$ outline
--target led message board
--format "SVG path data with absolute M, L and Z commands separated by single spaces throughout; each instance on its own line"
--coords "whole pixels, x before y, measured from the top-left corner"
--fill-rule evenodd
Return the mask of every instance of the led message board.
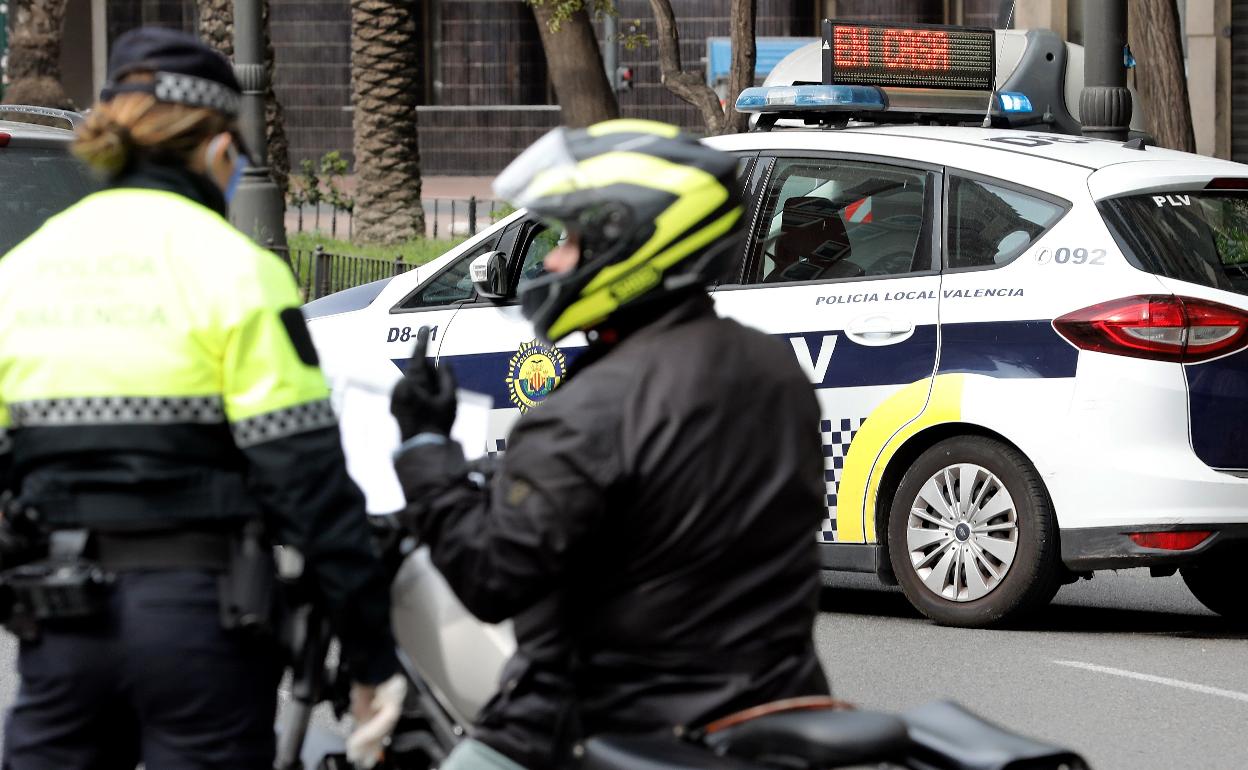
M 863 84 L 887 87 L 932 88 L 990 91 L 994 88 L 995 33 L 990 29 L 955 27 L 871 24 L 823 20 L 823 82 L 827 84 Z

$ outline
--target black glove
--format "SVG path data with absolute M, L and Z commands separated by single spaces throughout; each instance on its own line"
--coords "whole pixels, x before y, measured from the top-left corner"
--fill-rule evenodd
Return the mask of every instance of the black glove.
M 449 367 L 436 367 L 425 357 L 430 331 L 429 327 L 421 327 L 417 335 L 417 341 L 404 377 L 395 387 L 392 394 L 391 411 L 399 425 L 401 436 L 405 440 L 420 433 L 430 432 L 448 435 L 454 422 L 457 406 L 456 385 Z

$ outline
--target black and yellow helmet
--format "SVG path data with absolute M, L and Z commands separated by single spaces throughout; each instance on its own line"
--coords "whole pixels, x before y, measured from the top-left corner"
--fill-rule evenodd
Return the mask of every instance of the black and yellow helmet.
M 595 328 L 621 309 L 671 293 L 704 287 L 720 275 L 733 254 L 734 234 L 743 212 L 736 180 L 736 158 L 701 144 L 672 125 L 642 120 L 613 120 L 576 130 L 561 128 L 551 131 L 518 156 L 496 179 L 495 194 L 531 211 L 552 226 L 577 235 L 582 249 L 579 265 L 568 273 L 545 275 L 520 286 L 522 310 L 540 336 L 553 343 L 573 332 Z

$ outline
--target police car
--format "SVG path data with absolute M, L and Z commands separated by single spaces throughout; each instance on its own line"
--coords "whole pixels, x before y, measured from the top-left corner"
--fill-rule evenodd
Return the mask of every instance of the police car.
M 99 185 L 80 162 L 71 155 L 70 148 L 74 135 L 71 129 L 82 121 L 82 116 L 74 112 L 28 105 L 1 105 L 0 110 L 0 177 L 4 183 L 0 190 L 0 257 L 39 228 L 47 219 L 96 189 Z M 55 121 L 53 126 L 31 121 Z
M 1063 95 L 1064 45 L 1050 34 L 1028 34 L 1009 72 L 998 71 L 998 41 L 991 30 L 825 23 L 822 84 L 747 88 L 737 104 L 757 114 L 760 130 L 706 141 L 739 157 L 749 222 L 742 253 L 712 292 L 719 312 L 784 339 L 814 384 L 821 404 L 828 516 L 817 533 L 826 569 L 872 573 L 901 587 L 914 606 L 943 624 L 982 626 L 1015 619 L 1049 600 L 1061 584 L 1102 569 L 1149 567 L 1155 575 L 1181 574 L 1197 598 L 1220 614 L 1246 615 L 1235 557 L 1248 554 L 1248 166 L 1126 142 L 1082 138 Z M 391 378 L 410 353 L 417 328 L 434 327 L 432 347 L 464 387 L 493 397 L 488 451 L 505 451 L 507 430 L 520 413 L 541 407 L 585 342 L 576 337 L 555 348 L 536 341 L 514 298 L 518 283 L 537 274 L 557 235 L 519 212 L 433 262 L 405 275 L 312 302 L 306 311 L 328 373 Z

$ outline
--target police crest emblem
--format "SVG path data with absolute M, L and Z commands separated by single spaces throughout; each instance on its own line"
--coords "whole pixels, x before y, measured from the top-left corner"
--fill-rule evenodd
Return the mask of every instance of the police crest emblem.
M 509 398 L 515 406 L 524 412 L 542 402 L 563 380 L 566 368 L 566 361 L 563 353 L 553 346 L 548 346 L 536 340 L 520 344 L 519 350 L 510 359 L 506 381 Z

